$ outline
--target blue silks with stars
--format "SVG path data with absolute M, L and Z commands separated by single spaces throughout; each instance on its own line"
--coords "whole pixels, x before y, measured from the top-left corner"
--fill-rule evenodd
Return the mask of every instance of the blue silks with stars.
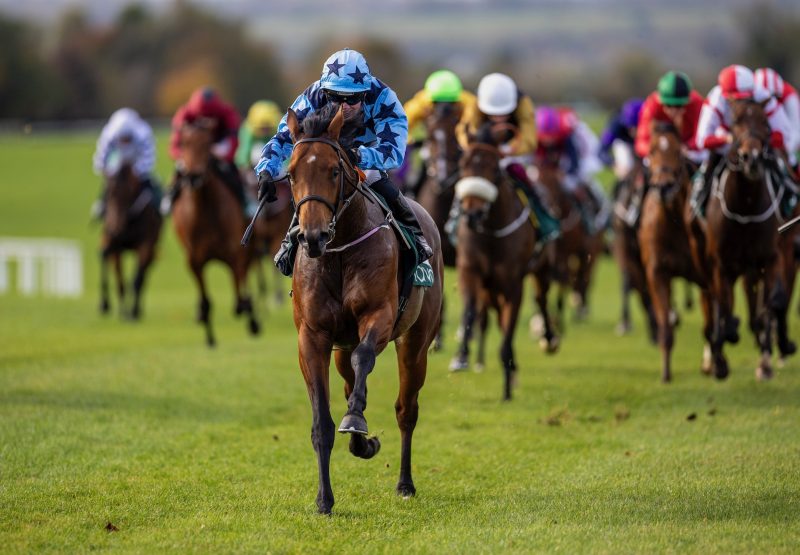
M 328 89 L 343 92 L 365 92 L 362 108 L 364 112 L 365 132 L 354 141 L 359 151 L 359 169 L 374 169 L 387 171 L 399 167 L 402 163 L 405 152 L 408 132 L 406 115 L 394 91 L 370 73 L 363 56 L 352 50 L 343 50 L 331 56 L 325 63 L 321 79 L 311 84 L 294 102 L 291 107 L 297 113 L 299 123 L 311 113 L 324 107 L 329 101 L 323 90 Z M 278 127 L 277 133 L 263 148 L 261 158 L 255 168 L 256 174 L 266 170 L 276 180 L 286 174 L 286 166 L 292 151 L 292 139 L 284 115 Z

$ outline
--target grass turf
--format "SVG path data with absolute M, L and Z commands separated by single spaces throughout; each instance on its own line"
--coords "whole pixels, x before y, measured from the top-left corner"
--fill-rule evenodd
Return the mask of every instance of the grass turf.
M 610 259 L 601 261 L 592 297 L 592 313 L 586 324 L 568 324 L 560 353 L 550 358 L 540 353 L 521 324 L 515 343 L 521 373 L 513 402 L 502 404 L 497 332 L 491 332 L 486 372 L 448 374 L 457 304 L 452 273 L 446 276 L 451 309 L 445 353 L 431 355 L 414 444 L 413 468 L 418 496 L 404 501 L 393 493 L 399 470 L 399 437 L 393 413 L 397 379 L 392 348 L 386 349 L 370 378 L 368 420 L 384 446 L 370 462 L 351 457 L 344 437 L 337 437 L 331 472 L 336 502 L 332 519 L 315 515 L 317 471 L 309 434 L 311 412 L 297 363 L 296 337 L 288 306 L 261 308 L 266 332 L 256 340 L 245 336 L 245 322 L 234 320 L 230 280 L 221 267 L 210 268 L 218 349 L 205 349 L 202 330 L 193 321 L 197 296 L 169 221 L 145 299 L 145 319 L 139 325 L 97 315 L 97 228 L 88 225 L 88 208 L 99 187 L 89 168 L 93 136 L 0 137 L 0 236 L 70 237 L 84 245 L 87 293 L 79 300 L 1 296 L 0 306 L 0 551 L 263 552 L 620 552 L 791 553 L 800 549 L 800 380 L 793 360 L 769 384 L 754 381 L 756 353 L 749 335 L 729 353 L 733 375 L 721 384 L 698 374 L 701 348 L 698 311 L 685 313 L 676 343 L 673 385 L 659 384 L 659 352 L 646 343 L 640 317 L 633 335 L 618 339 L 613 332 L 619 307 L 618 276 Z M 332 414 L 337 423 L 345 411 L 339 376 L 332 376 Z M 160 157 L 160 176 L 168 175 L 168 161 Z M 532 314 L 528 295 L 522 320 Z

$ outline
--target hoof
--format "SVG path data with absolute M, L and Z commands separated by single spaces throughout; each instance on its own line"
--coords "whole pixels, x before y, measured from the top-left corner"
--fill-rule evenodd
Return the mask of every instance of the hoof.
M 455 372 L 467 370 L 469 368 L 469 364 L 467 360 L 459 357 L 455 357 L 451 362 L 448 369 L 452 372 Z
M 541 314 L 537 314 L 532 316 L 529 322 L 529 332 L 532 339 L 541 338 L 545 331 L 544 319 Z
M 253 319 L 249 321 L 249 331 L 252 336 L 258 336 L 261 330 L 259 322 Z
M 440 352 L 443 348 L 443 344 L 441 339 L 437 337 L 431 344 L 429 348 L 429 352 L 432 353 Z
M 347 433 L 365 435 L 369 434 L 366 420 L 361 416 L 353 414 L 346 414 L 343 419 L 338 429 L 339 433 Z
M 558 337 L 554 337 L 549 340 L 543 338 L 539 340 L 539 345 L 542 351 L 547 354 L 555 354 L 558 350 L 560 346 L 560 340 Z
M 108 300 L 103 300 L 105 301 L 101 301 L 99 308 L 99 312 L 104 315 L 107 315 L 110 311 L 110 304 Z
M 673 310 L 670 310 L 669 315 L 669 321 L 670 325 L 674 328 L 676 328 L 680 326 L 681 320 L 679 315 L 677 311 Z
M 628 322 L 622 321 L 618 323 L 615 329 L 616 336 L 625 336 L 629 334 L 632 330 L 632 325 Z
M 793 355 L 797 352 L 797 346 L 795 342 L 790 340 L 786 340 L 788 341 L 784 344 L 779 345 L 779 349 L 781 358 L 784 358 Z
M 727 378 L 729 374 L 729 370 L 727 362 L 725 359 L 716 362 L 713 369 L 715 378 L 719 380 L 723 380 Z
M 485 370 L 485 366 L 482 362 L 477 362 L 473 367 L 473 371 L 476 373 L 481 373 Z
M 415 496 L 416 492 L 415 486 L 411 483 L 398 483 L 396 490 L 398 495 L 404 498 L 404 499 L 408 499 Z

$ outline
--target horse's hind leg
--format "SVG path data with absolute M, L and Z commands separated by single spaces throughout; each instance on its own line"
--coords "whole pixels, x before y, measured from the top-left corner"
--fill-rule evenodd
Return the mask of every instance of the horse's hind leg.
M 517 369 L 513 347 L 513 338 L 519 313 L 521 298 L 522 283 L 515 284 L 509 291 L 506 291 L 506 299 L 499 309 L 499 320 L 500 326 L 503 332 L 503 340 L 501 345 L 500 354 L 501 362 L 504 369 L 504 391 L 503 400 L 510 400 L 512 397 L 512 388 L 516 380 L 516 373 Z
M 209 347 L 214 347 L 216 343 L 211 324 L 210 315 L 211 317 L 211 304 L 207 294 L 203 273 L 204 261 L 191 261 L 190 266 L 198 286 L 200 294 L 200 299 L 197 318 L 199 322 L 204 325 L 206 333 L 206 342 Z
M 369 437 L 359 434 L 351 434 L 350 438 L 349 449 L 353 455 L 364 459 L 369 459 L 375 456 L 379 452 L 381 445 L 378 437 Z M 355 373 L 351 361 L 352 351 L 337 350 L 334 354 L 335 361 L 338 371 L 345 381 L 344 392 L 346 401 L 349 399 L 353 391 L 355 383 Z
M 427 358 L 425 332 L 417 324 L 407 335 L 403 341 L 397 343 L 397 351 L 399 367 L 399 391 L 395 406 L 397 423 L 401 434 L 401 459 L 399 480 L 396 489 L 397 493 L 406 498 L 413 496 L 416 492 L 412 477 L 411 466 L 412 437 L 418 418 L 418 394 L 424 383 L 427 369 Z
M 122 258 L 121 253 L 115 253 L 111 256 L 117 283 L 117 291 L 119 306 L 119 312 L 122 317 L 126 316 L 125 307 L 125 302 L 126 288 L 122 265 Z
M 459 347 L 456 356 L 452 359 L 449 367 L 451 371 L 456 371 L 468 369 L 469 364 L 469 343 L 472 339 L 474 322 L 477 315 L 477 302 L 473 295 L 469 295 L 465 301 L 463 310 L 461 328 L 462 326 L 462 334 Z
M 654 268 L 648 270 L 647 280 L 650 285 L 651 297 L 654 304 L 659 333 L 658 335 L 659 343 L 662 353 L 662 382 L 668 383 L 672 380 L 671 367 L 671 353 L 674 342 L 673 322 L 671 318 L 671 286 L 670 277 Z
M 630 318 L 630 309 L 631 279 L 629 273 L 624 269 L 622 270 L 621 295 L 622 302 L 621 311 L 621 317 L 616 329 L 617 335 L 623 336 L 629 334 L 632 328 Z
M 240 256 L 231 264 L 236 300 L 235 315 L 247 314 L 249 330 L 251 335 L 258 335 L 260 331 L 260 325 L 256 318 L 253 304 L 249 294 L 246 293 L 246 281 L 247 271 L 249 266 L 248 262 L 244 256 Z
M 758 339 L 761 355 L 759 365 L 756 370 L 756 377 L 760 380 L 767 380 L 773 377 L 771 360 L 772 352 L 772 330 L 775 317 L 774 305 L 785 303 L 785 295 L 781 281 L 777 276 L 778 264 L 777 259 L 774 264 L 768 265 L 764 272 L 762 284 L 758 293 L 758 315 L 760 323 Z
M 545 275 L 542 276 L 534 275 L 534 282 L 536 290 L 535 295 L 535 300 L 542 317 L 544 330 L 543 335 L 540 340 L 540 346 L 545 353 L 549 354 L 553 354 L 557 352 L 559 347 L 559 337 L 555 334 L 548 308 L 547 300 L 550 284 L 549 276 Z
M 474 372 L 482 372 L 485 367 L 485 349 L 489 315 L 488 306 L 484 306 L 479 310 L 478 321 L 478 349 L 476 357 L 476 362 L 474 368 Z
M 134 278 L 133 287 L 134 297 L 131 312 L 132 319 L 139 319 L 141 314 L 141 296 L 147 272 L 154 258 L 154 245 L 147 244 L 138 249 L 138 264 L 136 274 Z

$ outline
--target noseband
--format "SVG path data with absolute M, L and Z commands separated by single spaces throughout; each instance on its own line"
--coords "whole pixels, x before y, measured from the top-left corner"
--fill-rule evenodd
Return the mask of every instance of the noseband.
M 336 205 L 332 204 L 329 200 L 319 195 L 311 194 L 305 196 L 298 201 L 295 208 L 298 215 L 302 205 L 311 201 L 316 201 L 325 205 L 332 212 L 332 217 L 328 227 L 329 229 L 329 237 L 328 244 L 334 240 L 337 220 L 348 206 L 355 195 L 360 191 L 358 175 L 356 171 L 347 158 L 342 147 L 338 142 L 322 137 L 315 137 L 301 139 L 294 144 L 293 148 L 296 148 L 299 144 L 308 143 L 322 143 L 327 145 L 334 149 L 338 157 L 339 177 L 338 191 Z M 353 193 L 345 197 L 345 173 L 349 174 L 349 182 L 355 184 Z

